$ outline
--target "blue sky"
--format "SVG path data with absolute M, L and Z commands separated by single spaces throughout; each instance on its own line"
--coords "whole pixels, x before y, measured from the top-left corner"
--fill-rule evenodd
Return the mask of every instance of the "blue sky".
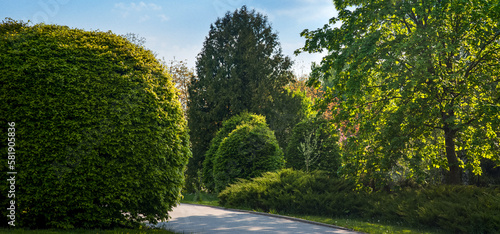
M 323 54 L 302 54 L 298 56 L 293 55 L 293 51 L 304 45 L 305 39 L 298 35 L 305 29 L 313 30 L 323 26 L 332 17 L 337 15 L 332 0 L 176 0 L 144 0 L 140 1 L 126 0 L 32 0 L 0 0 L 0 18 L 9 17 L 18 20 L 64 25 L 74 28 L 89 30 L 111 31 L 117 34 L 135 33 L 146 39 L 146 47 L 157 53 L 158 57 L 169 61 L 174 59 L 186 61 L 189 67 L 194 67 L 197 55 L 201 50 L 211 24 L 228 11 L 232 12 L 244 5 L 249 9 L 253 9 L 267 16 L 273 30 L 277 32 L 284 54 L 291 57 L 295 61 L 294 70 L 298 76 L 309 73 L 311 61 L 320 62 Z

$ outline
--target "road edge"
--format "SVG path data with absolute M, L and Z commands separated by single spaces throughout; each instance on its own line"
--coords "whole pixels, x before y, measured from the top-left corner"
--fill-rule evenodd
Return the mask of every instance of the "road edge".
M 239 209 L 229 208 L 217 206 L 198 204 L 186 203 L 178 203 L 180 204 L 184 204 L 191 205 L 208 207 L 232 211 L 249 213 L 253 214 L 262 215 L 270 217 L 280 218 L 295 221 L 311 224 L 322 226 L 339 229 L 349 231 L 355 232 L 361 234 L 368 234 L 366 233 L 357 231 L 347 228 L 330 224 L 307 220 L 299 218 L 281 215 L 262 212 L 252 211 Z

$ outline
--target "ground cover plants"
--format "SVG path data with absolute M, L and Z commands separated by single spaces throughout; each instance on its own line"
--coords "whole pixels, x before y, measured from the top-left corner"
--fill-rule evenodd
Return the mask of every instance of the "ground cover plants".
M 273 211 L 280 213 L 285 213 L 305 215 L 318 215 L 330 217 L 339 217 L 358 218 L 396 223 L 403 223 L 410 226 L 436 229 L 451 233 L 493 233 L 500 229 L 500 217 L 497 212 L 500 208 L 500 188 L 496 187 L 486 188 L 471 186 L 455 186 L 447 185 L 422 188 L 404 188 L 397 191 L 384 191 L 370 192 L 357 188 L 355 183 L 345 180 L 330 177 L 326 174 L 321 172 L 307 173 L 288 169 L 279 172 L 267 173 L 263 176 L 249 180 L 243 180 L 230 186 L 219 194 L 220 204 L 224 206 L 244 207 L 261 210 L 266 212 Z

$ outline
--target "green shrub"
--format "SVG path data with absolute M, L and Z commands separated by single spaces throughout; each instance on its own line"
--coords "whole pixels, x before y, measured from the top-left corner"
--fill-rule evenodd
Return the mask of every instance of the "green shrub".
M 254 209 L 260 209 L 265 211 L 274 210 L 287 213 L 314 214 L 343 215 L 349 214 L 352 209 L 360 208 L 362 198 L 358 199 L 360 194 L 354 191 L 356 187 L 354 183 L 347 181 L 330 177 L 327 173 L 320 171 L 316 171 L 309 173 L 291 169 L 284 169 L 278 172 L 272 172 L 266 173 L 261 177 L 254 178 L 250 180 L 242 180 L 229 186 L 219 194 L 220 204 L 228 206 L 241 206 Z
M 237 178 L 247 179 L 259 176 L 264 172 L 277 170 L 283 168 L 284 164 L 283 154 L 272 131 L 267 126 L 264 122 L 248 122 L 240 125 L 225 138 L 221 142 L 216 152 L 216 156 L 214 162 L 213 172 L 216 191 L 220 191 L 231 183 L 235 182 Z
M 44 228 L 106 228 L 121 225 L 133 226 L 144 220 L 152 222 L 167 218 L 167 213 L 180 198 L 180 190 L 184 181 L 183 172 L 189 156 L 189 142 L 182 110 L 172 80 L 151 52 L 133 44 L 124 38 L 110 32 L 86 31 L 61 26 L 40 24 L 32 26 L 9 20 L 0 25 L 0 124 L 0 134 L 7 134 L 7 122 L 15 122 L 16 188 L 15 192 L 16 216 L 15 227 Z M 2 192 L 1 205 L 6 208 L 11 199 Z M 6 157 L 0 157 L 1 171 L 8 171 Z M 6 140 L 1 140 L 0 151 L 7 152 Z M 8 192 L 6 180 L 2 180 L 0 190 Z M 7 210 L 2 208 L 1 215 L 6 218 Z
M 454 233 L 496 233 L 500 228 L 500 216 L 498 212 L 500 211 L 500 188 L 495 189 L 491 188 L 481 188 L 473 186 L 441 186 L 417 191 L 406 191 L 399 194 L 398 200 L 406 201 L 403 206 L 398 207 L 397 212 L 408 222 L 415 224 L 437 227 L 447 230 Z
M 500 228 L 500 217 L 497 213 L 500 209 L 500 188 L 483 188 L 471 186 L 441 186 L 417 189 L 404 189 L 397 192 L 378 191 L 370 193 L 363 191 L 356 191 L 355 183 L 337 178 L 330 177 L 325 173 L 318 171 L 310 173 L 289 169 L 285 169 L 278 172 L 266 173 L 261 177 L 254 178 L 250 180 L 242 180 L 229 186 L 219 194 L 220 204 L 231 207 L 239 207 L 305 215 L 322 215 L 342 217 L 360 218 L 370 220 L 379 220 L 403 223 L 414 226 L 432 227 L 452 233 L 496 233 Z
M 293 133 L 285 152 L 286 166 L 294 169 L 310 171 L 315 170 L 324 170 L 335 176 L 340 165 L 340 151 L 337 144 L 338 140 L 338 137 L 330 127 L 326 119 L 309 118 L 298 123 L 293 130 Z
M 240 114 L 235 116 L 225 121 L 224 120 L 222 127 L 218 131 L 216 135 L 212 140 L 210 144 L 210 148 L 205 155 L 205 158 L 203 162 L 203 182 L 206 188 L 210 192 L 215 191 L 215 184 L 213 176 L 213 170 L 216 153 L 222 141 L 234 130 L 241 124 L 248 123 L 252 125 L 256 124 L 260 124 L 265 125 L 266 122 L 264 117 L 260 115 L 251 114 L 247 112 L 244 112 Z

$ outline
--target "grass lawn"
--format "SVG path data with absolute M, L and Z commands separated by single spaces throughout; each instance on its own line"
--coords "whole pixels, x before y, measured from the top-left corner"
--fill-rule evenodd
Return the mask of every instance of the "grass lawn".
M 102 230 L 95 229 L 91 230 L 80 229 L 68 230 L 32 230 L 16 229 L 12 229 L 0 228 L 0 233 L 21 234 L 79 234 L 152 234 L 150 233 L 157 234 L 174 234 L 176 233 L 167 230 L 159 229 L 124 229 Z
M 437 230 L 432 230 L 425 228 L 420 228 L 410 227 L 404 226 L 400 224 L 388 223 L 386 222 L 384 223 L 376 221 L 365 221 L 356 219 L 338 218 L 330 218 L 322 216 L 299 215 L 295 215 L 283 214 L 283 215 L 295 217 L 307 220 L 339 226 L 362 232 L 373 234 L 392 233 L 425 234 L 433 234 L 444 233 Z
M 286 214 L 275 212 L 270 212 L 270 213 L 294 217 L 317 222 L 348 228 L 357 231 L 373 234 L 384 233 L 392 233 L 397 234 L 401 233 L 416 234 L 434 234 L 445 233 L 438 230 L 431 230 L 427 228 L 420 228 L 404 226 L 403 224 L 382 222 L 377 220 L 371 221 L 347 218 L 337 218 L 322 216 L 301 215 L 293 214 Z M 196 204 L 215 206 L 219 206 L 217 195 L 204 193 L 198 195 L 194 194 L 186 194 L 181 202 L 181 203 Z M 229 207 L 232 208 L 250 210 L 243 207 Z M 253 210 L 260 212 L 259 210 Z
M 217 195 L 213 194 L 203 193 L 197 194 L 199 195 L 192 193 L 194 194 L 185 194 L 183 200 L 182 198 L 181 203 L 196 204 L 208 205 L 213 206 L 219 206 L 219 202 Z

